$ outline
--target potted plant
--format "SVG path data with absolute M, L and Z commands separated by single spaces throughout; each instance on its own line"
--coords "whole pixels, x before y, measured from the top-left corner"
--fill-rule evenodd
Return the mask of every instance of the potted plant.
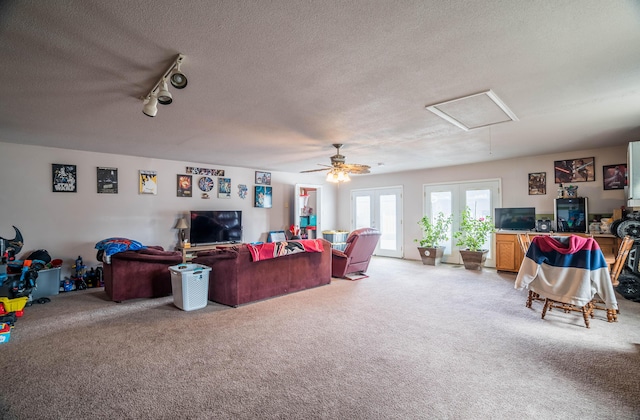
M 488 235 L 496 230 L 493 221 L 490 216 L 477 218 L 472 217 L 471 210 L 467 207 L 462 214 L 460 226 L 460 230 L 454 232 L 453 236 L 456 241 L 456 246 L 465 248 L 460 250 L 461 256 L 466 269 L 475 270 L 480 270 L 486 258 L 487 250 L 482 248 L 487 239 Z
M 429 216 L 422 217 L 418 222 L 422 230 L 422 238 L 413 240 L 419 244 L 418 249 L 424 265 L 438 265 L 443 257 L 445 247 L 438 244 L 449 239 L 448 235 L 452 221 L 452 216 L 445 217 L 444 212 L 439 212 L 437 216 L 432 220 Z

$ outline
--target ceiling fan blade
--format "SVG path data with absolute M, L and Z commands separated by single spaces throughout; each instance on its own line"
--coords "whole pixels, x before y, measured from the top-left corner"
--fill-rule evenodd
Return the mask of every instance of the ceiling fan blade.
M 351 173 L 358 174 L 364 174 L 369 173 L 370 166 L 366 165 L 358 164 L 345 164 L 341 166 L 344 170 L 345 170 Z
M 319 169 L 309 170 L 301 171 L 301 173 L 308 173 L 313 172 L 326 171 L 330 169 L 331 168 L 321 168 L 323 169 Z

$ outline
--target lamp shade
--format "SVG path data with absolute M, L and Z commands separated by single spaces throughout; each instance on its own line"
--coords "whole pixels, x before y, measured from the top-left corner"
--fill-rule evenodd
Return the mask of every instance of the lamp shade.
M 184 218 L 179 218 L 175 226 L 175 229 L 187 229 L 188 227 L 188 226 Z

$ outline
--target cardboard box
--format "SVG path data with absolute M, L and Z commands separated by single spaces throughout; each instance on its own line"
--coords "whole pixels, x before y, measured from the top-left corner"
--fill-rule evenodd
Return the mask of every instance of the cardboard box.
M 613 211 L 613 215 L 612 217 L 614 221 L 620 219 L 622 219 L 622 210 L 620 209 L 614 209 Z

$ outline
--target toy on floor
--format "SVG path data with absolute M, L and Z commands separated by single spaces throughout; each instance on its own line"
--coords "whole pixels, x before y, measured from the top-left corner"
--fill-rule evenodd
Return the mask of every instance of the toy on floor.
M 83 264 L 83 260 L 81 256 L 78 256 L 73 267 L 75 271 L 74 275 L 71 278 L 72 281 L 75 282 L 76 290 L 84 290 L 87 288 L 87 284 L 85 280 L 86 268 L 87 267 Z

